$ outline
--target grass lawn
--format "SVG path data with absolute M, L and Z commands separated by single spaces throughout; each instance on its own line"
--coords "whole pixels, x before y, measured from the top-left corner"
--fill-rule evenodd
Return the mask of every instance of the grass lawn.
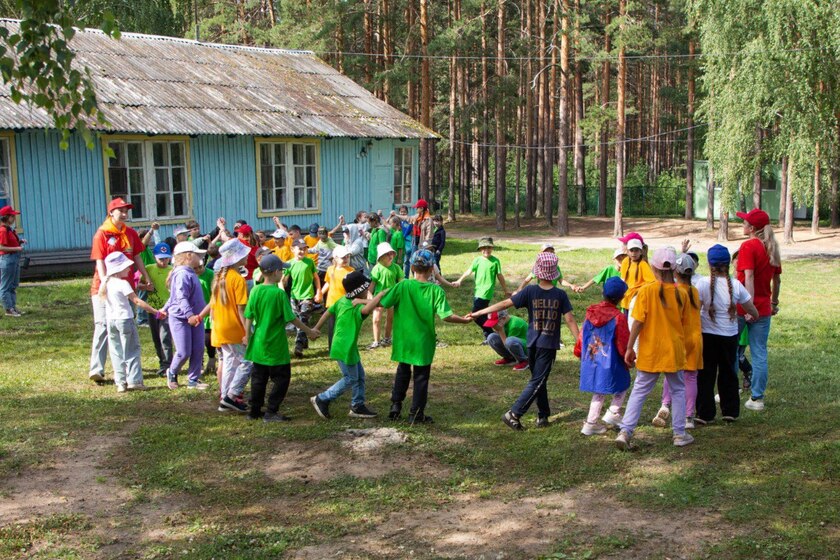
M 611 436 L 588 438 L 578 434 L 590 397 L 578 391 L 577 364 L 568 330 L 548 387 L 554 415 L 549 429 L 535 430 L 529 413 L 525 433 L 512 433 L 499 419 L 524 386 L 527 374 L 493 366 L 494 353 L 480 342 L 478 327 L 438 323 L 438 336 L 448 347 L 438 349 L 432 370 L 429 412 L 436 424 L 412 427 L 382 418 L 368 422 L 346 417 L 349 395 L 333 404 L 331 422 L 317 418 L 307 399 L 338 379 L 338 368 L 326 357 L 326 340 L 313 342 L 306 358 L 292 362 L 292 384 L 282 410 L 294 420 L 281 426 L 246 422 L 242 417 L 217 413 L 213 392 L 168 391 L 153 374 L 157 365 L 148 330 L 140 329 L 147 383 L 156 390 L 118 395 L 112 385 L 96 386 L 86 380 L 91 330 L 87 278 L 26 286 L 18 290 L 23 319 L 0 318 L 0 558 L 439 558 L 452 557 L 523 558 L 834 558 L 840 541 L 840 387 L 836 375 L 840 328 L 835 285 L 839 261 L 785 262 L 780 315 L 773 320 L 770 345 L 770 376 L 766 412 L 743 411 L 738 423 L 696 429 L 694 446 L 673 448 L 668 431 L 641 424 L 635 453 L 615 451 Z M 386 416 L 394 367 L 387 350 L 363 352 L 369 404 Z M 348 448 L 347 428 L 394 427 L 407 437 L 405 443 L 364 454 Z M 583 283 L 610 261 L 611 251 L 566 251 L 559 256 L 565 277 Z M 497 249 L 509 285 L 520 282 L 533 262 L 535 246 L 512 244 Z M 473 245 L 452 239 L 443 262 L 444 274 L 453 280 L 474 258 Z M 455 313 L 464 314 L 472 307 L 472 282 L 447 293 Z M 570 294 L 578 322 L 598 296 L 594 288 L 584 295 Z M 643 418 L 646 423 L 655 413 L 659 398 L 649 398 Z M 371 341 L 370 326 L 366 324 L 360 343 Z

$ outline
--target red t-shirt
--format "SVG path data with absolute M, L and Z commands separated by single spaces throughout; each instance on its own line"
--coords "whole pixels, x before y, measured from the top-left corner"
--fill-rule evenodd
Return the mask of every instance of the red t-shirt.
M 111 253 L 115 251 L 119 251 L 126 255 L 129 259 L 134 260 L 135 256 L 139 255 L 145 250 L 145 246 L 136 231 L 128 226 L 124 226 L 126 230 L 125 233 L 128 240 L 128 246 L 124 246 L 118 235 L 98 229 L 93 238 L 90 260 L 104 260 Z M 100 287 L 100 281 L 98 270 L 95 268 L 91 289 L 91 295 L 96 295 Z M 131 273 L 127 280 L 135 288 L 135 267 L 131 266 Z
M 772 289 L 771 283 L 774 276 L 782 273 L 782 268 L 771 265 L 763 243 L 758 238 L 750 238 L 742 244 L 739 251 L 737 266 L 737 279 L 746 286 L 744 270 L 753 270 L 754 284 L 754 295 L 753 302 L 761 317 L 773 315 L 771 303 Z M 737 309 L 739 315 L 746 314 L 740 304 Z
M 5 225 L 0 225 L 0 245 L 7 247 L 20 247 L 19 238 L 14 230 Z M 10 254 L 12 252 L 6 251 L 0 251 L 0 255 Z
M 253 276 L 253 272 L 259 267 L 256 257 L 256 253 L 259 249 L 259 246 L 252 246 L 245 241 L 240 239 L 245 245 L 249 247 L 249 253 L 245 265 L 247 272 L 246 280 L 251 280 Z

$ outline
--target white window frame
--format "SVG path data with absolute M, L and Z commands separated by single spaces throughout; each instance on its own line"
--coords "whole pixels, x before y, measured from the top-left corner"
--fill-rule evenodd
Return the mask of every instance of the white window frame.
M 192 217 L 192 189 L 189 139 L 182 137 L 166 137 L 123 136 L 103 139 L 103 154 L 107 200 L 117 196 L 124 196 L 129 203 L 136 202 L 136 197 L 142 197 L 143 209 L 136 208 L 129 213 L 129 223 L 140 225 L 154 222 L 163 223 L 181 223 Z M 107 147 L 113 149 L 113 144 L 122 144 L 125 150 L 125 163 L 128 193 L 114 193 L 111 183 L 111 159 L 104 151 Z M 173 191 L 173 172 L 181 168 L 182 180 L 183 205 L 181 214 L 174 213 L 174 198 L 177 191 Z M 140 146 L 141 166 L 129 167 L 128 150 L 130 145 Z M 154 150 L 156 144 L 166 144 L 166 164 L 160 167 L 156 165 L 154 158 Z M 180 145 L 182 162 L 177 166 L 171 164 L 171 152 L 173 144 Z M 142 170 L 142 188 L 134 189 L 135 185 L 131 183 L 131 169 Z M 157 188 L 157 172 L 165 170 L 167 190 L 159 192 Z M 168 195 L 167 212 L 158 214 L 157 199 L 159 195 Z M 144 215 L 138 215 L 138 210 L 144 210 Z
M 20 210 L 20 199 L 18 189 L 14 132 L 0 132 L 0 151 L 2 151 L 2 157 L 5 161 L 6 165 L 2 165 L 3 161 L 0 161 L 0 170 L 5 178 L 5 185 L 3 189 L 3 198 L 7 201 L 4 203 L 0 203 L 0 206 L 7 205 L 13 206 L 16 210 Z M 15 227 L 16 231 L 20 232 L 22 227 L 22 220 L 23 216 L 18 216 L 16 222 Z
M 403 147 L 399 146 L 394 146 L 394 169 L 393 202 L 394 206 L 407 205 L 413 198 L 413 184 L 415 160 L 413 147 L 407 146 Z M 400 199 L 396 198 L 399 193 Z M 408 160 L 406 165 L 406 155 Z
M 319 140 L 280 138 L 268 138 L 255 140 L 255 150 L 257 177 L 257 213 L 259 217 L 267 217 L 287 215 L 317 214 L 321 212 L 320 144 Z M 267 179 L 267 187 L 271 190 L 270 205 L 263 205 L 263 169 L 271 169 L 271 174 Z M 285 186 L 279 186 L 274 182 L 279 167 L 285 182 Z M 276 195 L 279 189 L 285 189 L 283 205 L 278 205 Z M 269 154 L 272 160 L 267 163 L 263 161 L 263 150 L 266 146 L 270 147 Z M 304 159 L 303 163 L 295 162 L 296 150 L 303 150 Z M 284 155 L 284 161 L 281 165 L 277 161 L 277 148 L 281 148 Z M 313 183 L 307 185 L 307 168 L 311 168 Z M 303 175 L 303 182 L 299 181 L 295 171 L 300 171 Z M 307 151 L 312 155 L 312 162 L 307 159 Z M 300 198 L 295 195 L 303 195 L 302 203 Z

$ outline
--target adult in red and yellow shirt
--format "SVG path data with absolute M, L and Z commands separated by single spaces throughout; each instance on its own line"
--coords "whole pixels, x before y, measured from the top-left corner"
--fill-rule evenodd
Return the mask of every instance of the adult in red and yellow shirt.
M 0 209 L 0 302 L 5 310 L 5 316 L 18 317 L 22 315 L 16 306 L 16 290 L 19 284 L 20 274 L 20 258 L 25 240 L 20 239 L 15 230 L 16 216 L 21 213 L 10 206 L 5 206 Z

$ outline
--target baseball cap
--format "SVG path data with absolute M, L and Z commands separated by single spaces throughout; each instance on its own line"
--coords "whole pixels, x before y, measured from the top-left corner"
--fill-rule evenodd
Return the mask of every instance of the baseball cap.
M 543 252 L 550 249 L 553 250 L 555 250 L 555 248 L 553 244 L 551 243 L 546 243 L 542 244 L 540 251 Z
M 341 245 L 337 245 L 333 250 L 332 254 L 333 258 L 337 258 L 341 259 L 348 255 L 349 255 L 349 251 L 345 246 Z
M 172 258 L 172 251 L 168 244 L 162 242 L 155 245 L 153 249 L 153 253 L 156 258 Z
M 174 230 L 174 234 L 175 236 L 187 234 L 189 233 L 189 230 L 185 227 L 184 226 L 180 226 Z
M 316 235 L 319 229 L 319 224 L 317 223 L 311 223 L 309 227 L 309 232 L 312 236 Z
M 655 250 L 650 260 L 650 264 L 651 266 L 660 270 L 674 269 L 677 257 L 676 250 L 672 247 L 661 247 Z
M 426 200 L 422 199 L 417 199 L 419 200 L 415 203 L 414 208 L 423 208 L 428 209 L 428 203 Z
M 249 235 L 253 232 L 253 228 L 249 225 L 245 224 L 241 226 L 240 226 L 237 232 L 245 235 Z
M 695 271 L 697 266 L 697 262 L 689 255 L 685 253 L 677 255 L 675 271 L 682 275 L 692 274 Z
M 762 229 L 770 223 L 769 215 L 765 211 L 755 208 L 746 213 L 742 212 L 736 212 L 736 216 L 748 223 L 756 229 Z
M 428 249 L 422 249 L 414 252 L 411 257 L 411 265 L 420 267 L 424 268 L 428 268 L 434 266 L 434 256 Z
M 0 209 L 0 216 L 8 216 L 19 215 L 22 213 L 21 212 L 14 210 L 13 206 L 8 205 L 1 208 Z
M 508 316 L 508 312 L 504 310 L 487 314 L 487 320 L 483 324 L 484 327 L 492 328 L 498 324 L 499 320 L 503 318 Z
M 603 296 L 608 299 L 617 300 L 623 298 L 628 288 L 627 284 L 619 277 L 612 277 L 607 279 L 604 285 L 603 292 Z
M 729 250 L 724 246 L 720 244 L 716 244 L 709 248 L 707 252 L 707 260 L 710 266 L 715 266 L 728 265 L 731 261 L 731 256 Z
M 283 239 L 288 237 L 288 235 L 286 231 L 282 229 L 276 229 L 270 236 L 276 239 Z
M 342 284 L 345 290 L 347 299 L 353 299 L 364 293 L 370 287 L 370 279 L 366 277 L 362 271 L 354 271 L 347 275 L 342 280 Z
M 203 254 L 207 251 L 199 249 L 195 244 L 189 241 L 178 242 L 173 251 L 173 255 L 176 256 L 180 254 L 190 252 L 198 254 Z
M 625 236 L 616 238 L 620 241 L 625 244 L 629 245 L 629 241 L 634 239 L 639 240 L 643 245 L 644 243 L 643 237 L 637 232 L 628 232 Z
M 643 242 L 639 239 L 635 238 L 628 240 L 627 245 L 628 251 L 632 249 L 637 249 L 642 250 L 643 248 Z
M 272 254 L 268 254 L 261 259 L 259 266 L 260 270 L 264 273 L 269 273 L 288 268 L 289 264 L 284 262 L 278 257 Z
M 613 259 L 615 259 L 619 257 L 620 256 L 626 256 L 627 254 L 625 250 L 620 248 L 614 251 L 613 255 Z
M 118 197 L 111 200 L 108 205 L 108 213 L 112 212 L 113 210 L 121 208 L 125 208 L 132 209 L 133 205 L 126 202 L 122 197 Z

